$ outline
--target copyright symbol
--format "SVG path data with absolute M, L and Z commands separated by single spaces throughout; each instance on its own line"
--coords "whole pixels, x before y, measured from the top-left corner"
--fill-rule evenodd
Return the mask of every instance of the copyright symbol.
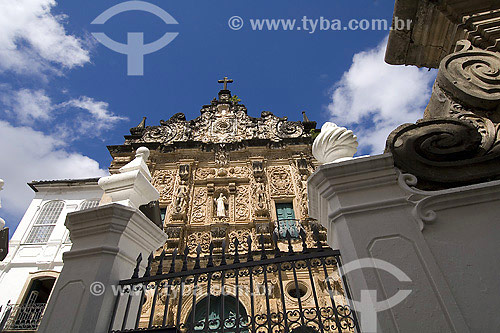
M 240 30 L 243 26 L 244 22 L 242 18 L 239 16 L 232 16 L 228 21 L 228 23 L 229 27 L 233 30 Z
M 99 296 L 103 295 L 105 291 L 105 287 L 103 283 L 99 282 L 93 282 L 90 286 L 90 293 L 94 296 Z

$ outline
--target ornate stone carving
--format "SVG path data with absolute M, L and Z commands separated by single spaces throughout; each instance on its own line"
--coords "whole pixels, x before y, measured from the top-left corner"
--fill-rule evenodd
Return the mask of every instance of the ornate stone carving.
M 128 138 L 129 143 L 150 142 L 162 143 L 166 145 L 186 141 L 196 141 L 206 143 L 232 143 L 255 139 L 265 139 L 277 142 L 287 138 L 310 137 L 309 133 L 304 131 L 304 126 L 302 122 L 291 122 L 286 117 L 280 118 L 267 111 L 262 112 L 261 118 L 253 118 L 248 116 L 246 107 L 231 98 L 230 91 L 219 94 L 219 100 L 215 100 L 209 105 L 204 106 L 199 117 L 190 121 L 186 121 L 185 115 L 181 113 L 176 114 L 167 121 L 160 121 L 160 126 L 148 126 L 134 132 L 136 136 L 143 135 L 139 138 Z
M 207 189 L 203 187 L 196 187 L 194 191 L 193 202 L 192 214 L 191 215 L 192 219 L 192 223 L 204 223 L 206 218 L 206 213 Z
M 357 150 L 358 143 L 356 137 L 351 130 L 348 130 L 344 127 L 340 127 L 335 124 L 327 121 L 321 128 L 321 133 L 316 138 L 313 143 L 312 152 L 315 158 L 322 164 L 327 163 L 338 162 L 350 159 L 353 157 Z
M 253 236 L 250 230 L 246 229 L 241 229 L 243 230 L 235 230 L 230 232 L 228 237 L 229 239 L 229 244 L 228 246 L 229 252 L 234 253 L 235 249 L 234 242 L 235 239 L 238 239 L 238 247 L 239 255 L 248 251 L 248 244 L 247 242 L 248 236 Z
M 182 181 L 188 181 L 190 176 L 190 171 L 191 169 L 189 164 L 182 164 L 180 165 L 179 166 L 179 176 Z
M 237 191 L 235 201 L 236 201 L 235 206 L 235 217 L 236 221 L 250 221 L 250 187 L 247 185 L 237 186 Z
M 198 168 L 195 173 L 195 180 L 205 180 L 215 178 L 233 177 L 236 178 L 250 178 L 251 172 L 249 168 L 245 166 L 235 166 L 233 167 L 207 168 Z
M 491 179 L 499 174 L 499 160 L 500 156 L 498 152 L 487 154 L 481 148 L 482 136 L 470 121 L 448 118 L 425 120 L 420 121 L 415 124 L 404 124 L 390 134 L 387 143 L 387 149 L 392 152 L 396 166 L 406 172 L 416 175 L 422 188 L 433 187 L 433 183 L 439 187 L 447 187 L 476 182 L 482 179 Z
M 253 174 L 256 181 L 258 182 L 262 181 L 262 180 L 264 176 L 264 170 L 263 161 L 252 161 Z
M 185 181 L 181 181 L 181 183 L 177 189 L 176 198 L 174 202 L 173 209 L 173 218 L 179 219 L 183 219 L 186 217 L 188 205 L 189 198 L 188 187 Z
M 500 104 L 500 57 L 499 53 L 486 51 L 472 47 L 471 43 L 467 40 L 462 40 L 458 42 L 454 53 L 450 54 L 441 61 L 436 81 L 439 86 L 458 100 L 464 104 L 471 107 L 483 109 L 496 109 Z
M 227 224 L 216 224 L 211 226 L 211 233 L 213 238 L 217 240 L 221 240 L 225 238 L 226 237 L 227 229 L 228 228 Z
M 280 166 L 273 166 L 268 168 L 268 178 L 270 185 L 272 195 L 282 195 L 293 194 L 293 190 L 292 185 L 290 172 L 288 167 Z
M 254 192 L 254 200 L 255 198 L 254 205 L 255 215 L 258 216 L 262 217 L 267 216 L 269 215 L 267 198 L 267 194 L 265 186 L 265 184 L 261 182 L 257 182 L 253 184 Z
M 156 170 L 153 177 L 152 183 L 155 187 L 160 193 L 160 201 L 165 202 L 169 202 L 172 200 L 172 196 L 174 191 L 174 186 L 176 182 L 176 178 L 177 170 Z
M 212 178 L 215 177 L 216 171 L 216 169 L 212 168 L 197 168 L 195 174 L 195 180 L 204 180 L 208 178 Z
M 177 239 L 179 239 L 181 234 L 182 228 L 180 227 L 167 227 L 166 229 L 165 227 L 165 232 L 166 232 L 168 236 L 168 240 Z
M 229 161 L 229 153 L 226 148 L 225 144 L 220 144 L 216 147 L 215 152 L 215 164 L 219 167 L 223 167 L 227 165 Z
M 306 218 L 308 215 L 307 187 L 307 179 L 309 172 L 307 166 L 307 162 L 303 159 L 298 159 L 295 164 L 292 164 L 292 169 L 293 177 L 295 182 L 296 190 L 296 196 L 298 199 L 298 201 L 302 218 Z M 302 172 L 301 170 L 300 166 L 302 168 Z
M 424 119 L 416 124 L 406 124 L 398 128 L 389 136 L 386 150 L 393 152 L 396 167 L 415 175 L 418 179 L 418 188 L 437 189 L 500 178 L 500 133 L 500 118 L 498 114 L 500 103 L 500 54 L 473 48 L 469 41 L 458 41 L 455 53 L 449 55 L 442 60 L 429 104 L 426 109 Z
M 187 245 L 190 250 L 191 253 L 196 253 L 196 248 L 200 245 L 203 253 L 208 253 L 211 240 L 211 234 L 208 232 L 194 232 L 190 233 L 187 239 Z

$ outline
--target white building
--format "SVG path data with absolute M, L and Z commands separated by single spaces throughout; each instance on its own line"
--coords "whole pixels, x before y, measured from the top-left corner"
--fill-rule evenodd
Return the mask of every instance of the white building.
M 7 256 L 0 264 L 0 285 L 4 286 L 0 295 L 0 305 L 2 309 L 0 320 L 4 317 L 5 329 L 21 330 L 26 329 L 36 329 L 38 324 L 37 316 L 41 316 L 50 295 L 53 286 L 63 266 L 62 254 L 71 248 L 71 241 L 64 223 L 67 213 L 97 206 L 104 192 L 97 184 L 98 178 L 90 179 L 41 181 L 36 181 L 28 184 L 35 192 L 35 196 L 15 231 L 9 243 L 9 252 Z M 21 318 L 20 312 L 29 312 L 31 320 L 5 321 L 9 317 L 4 315 L 7 310 L 11 312 L 11 319 L 17 311 L 17 318 Z M 10 302 L 11 306 L 6 306 Z

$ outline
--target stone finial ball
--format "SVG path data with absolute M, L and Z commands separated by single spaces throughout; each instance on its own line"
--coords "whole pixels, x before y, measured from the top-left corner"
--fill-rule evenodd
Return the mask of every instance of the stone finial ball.
M 148 148 L 144 147 L 139 147 L 136 151 L 136 157 L 140 156 L 142 155 L 145 160 L 149 160 L 148 159 L 150 155 L 150 150 Z

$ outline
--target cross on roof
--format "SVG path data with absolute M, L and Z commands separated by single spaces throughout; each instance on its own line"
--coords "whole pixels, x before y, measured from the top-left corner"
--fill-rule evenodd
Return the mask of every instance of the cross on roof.
M 233 83 L 233 80 L 232 79 L 228 79 L 228 77 L 224 77 L 224 79 L 222 80 L 218 80 L 218 83 L 222 83 L 224 84 L 223 89 L 223 90 L 227 90 L 227 83 Z

